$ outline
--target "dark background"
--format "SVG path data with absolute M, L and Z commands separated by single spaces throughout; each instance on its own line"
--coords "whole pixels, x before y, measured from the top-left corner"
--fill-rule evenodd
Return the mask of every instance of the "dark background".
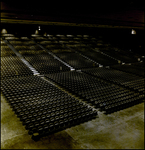
M 105 0 L 97 1 L 48 1 L 18 1 L 6 0 L 1 2 L 1 28 L 7 28 L 8 33 L 12 33 L 18 36 L 29 36 L 35 33 L 35 29 L 37 31 L 40 24 L 41 28 L 40 34 L 44 34 L 45 32 L 51 34 L 90 34 L 96 36 L 102 36 L 104 40 L 105 40 L 115 45 L 128 50 L 132 49 L 131 50 L 144 55 L 144 40 L 145 42 L 144 33 L 144 1 L 140 0 L 115 1 L 103 1 Z M 137 34 L 132 36 L 131 29 L 135 29 Z

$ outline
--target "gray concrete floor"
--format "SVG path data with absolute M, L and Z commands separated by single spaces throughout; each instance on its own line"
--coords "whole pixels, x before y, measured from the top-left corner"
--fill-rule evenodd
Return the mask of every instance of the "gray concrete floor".
M 99 117 L 93 120 L 71 128 L 65 130 L 48 136 L 42 138 L 36 142 L 32 140 L 30 134 L 29 136 L 27 131 L 17 117 L 6 102 L 3 96 L 1 96 L 1 149 L 144 149 L 144 103 L 139 104 L 123 110 L 107 115 L 103 114 L 102 112 L 98 112 Z

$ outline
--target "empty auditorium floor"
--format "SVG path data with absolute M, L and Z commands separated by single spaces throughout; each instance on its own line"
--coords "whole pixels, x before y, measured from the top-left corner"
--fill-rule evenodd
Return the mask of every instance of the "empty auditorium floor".
M 14 113 L 6 102 L 3 96 L 1 94 L 1 149 L 144 149 L 144 103 L 139 104 L 123 110 L 110 114 L 106 115 L 102 112 L 98 111 L 98 118 L 93 120 L 62 131 L 42 138 L 38 142 L 33 141 L 27 131 Z

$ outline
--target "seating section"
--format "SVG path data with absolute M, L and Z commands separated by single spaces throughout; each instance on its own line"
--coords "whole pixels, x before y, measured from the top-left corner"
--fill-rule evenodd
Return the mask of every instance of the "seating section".
M 44 50 L 31 40 L 27 38 L 23 39 L 19 39 L 15 40 L 11 39 L 9 41 L 14 47 L 30 64 L 31 65 L 41 74 L 52 73 L 64 71 L 69 71 L 70 69 L 59 61 L 50 55 Z
M 58 131 L 81 123 L 88 120 L 92 119 L 97 116 L 97 112 L 92 110 L 92 108 L 88 108 L 88 106 L 64 92 L 59 89 L 53 85 L 36 76 L 28 76 L 30 77 L 26 77 L 16 78 L 4 80 L 1 82 L 1 86 L 2 92 L 8 102 L 11 106 L 17 116 L 22 122 L 26 129 L 29 130 L 29 134 L 36 140 L 38 136 L 39 137 Z
M 61 43 L 74 50 L 74 51 L 78 51 L 81 54 L 85 56 L 86 56 L 91 59 L 97 63 L 101 64 L 102 65 L 107 66 L 111 65 L 118 64 L 118 61 L 112 58 L 107 55 L 104 55 L 102 52 L 98 51 L 94 51 L 92 47 L 94 47 L 94 39 L 96 38 L 90 37 L 87 35 L 83 36 L 79 35 L 80 36 L 55 36 L 55 39 Z
M 71 69 L 69 68 L 53 57 L 48 54 L 42 54 L 40 55 L 29 56 L 24 55 L 25 59 L 35 68 L 36 68 L 36 71 L 37 69 L 39 73 L 44 74 L 53 73 L 65 71 L 69 71 Z
M 136 66 L 142 69 L 144 69 L 145 64 L 143 63 L 145 62 L 138 62 L 136 63 L 132 63 L 133 66 Z
M 14 77 L 24 76 L 33 75 L 33 72 L 23 63 L 19 57 L 15 56 L 8 56 L 6 57 L 1 57 L 1 79 L 13 78 Z
M 104 66 L 109 66 L 116 65 L 119 63 L 133 63 L 138 62 L 138 58 L 142 57 L 138 54 L 136 54 L 128 50 L 124 50 L 116 48 L 117 47 L 112 47 L 112 45 L 108 43 L 101 38 L 101 39 L 98 37 L 94 37 L 87 35 L 49 35 L 46 37 L 36 36 L 32 38 L 38 43 L 42 45 L 46 48 L 54 53 L 55 52 L 61 52 L 68 51 L 68 49 L 72 52 L 80 52 L 78 53 L 87 57 L 95 62 Z
M 145 79 L 143 77 L 142 79 L 134 80 L 136 81 L 126 82 L 121 85 L 124 85 L 125 87 L 129 87 L 129 88 L 142 93 L 145 94 L 145 85 L 144 87 L 145 83 Z
M 17 56 L 15 54 L 7 45 L 2 39 L 1 41 L 1 45 L 0 49 L 1 53 L 1 57 L 12 56 Z
M 81 53 L 86 56 L 90 58 L 95 61 L 104 66 L 110 66 L 116 64 L 118 64 L 118 61 L 114 59 L 112 59 L 112 58 L 105 55 L 100 52 L 94 51 L 82 51 Z
M 116 84 L 123 86 L 124 85 L 130 89 L 134 90 L 138 92 L 143 92 L 144 90 L 144 78 L 128 73 L 123 72 L 118 70 L 103 68 L 97 68 L 93 69 L 87 69 L 81 70 L 86 73 L 95 76 L 93 77 L 98 77 L 105 80 L 110 82 Z M 133 84 L 134 86 L 131 85 Z
M 16 77 L 23 76 L 33 75 L 33 73 L 21 60 L 6 44 L 1 38 L 1 44 L 2 42 L 1 49 L 1 77 L 2 81 L 4 79 Z
M 121 62 L 130 63 L 137 62 L 138 60 L 138 58 L 139 56 L 131 52 L 118 49 L 114 48 L 113 49 L 105 50 L 106 49 L 101 49 L 102 52 L 108 55 L 121 61 Z
M 67 46 L 76 51 L 78 51 L 83 54 L 89 57 L 98 63 L 103 65 L 104 66 L 108 66 L 118 64 L 118 62 L 126 62 L 124 63 L 136 62 L 138 61 L 138 57 L 140 57 L 140 55 L 134 53 L 128 50 L 124 50 L 114 47 L 109 43 L 102 37 L 95 37 L 88 35 L 51 35 L 49 39 L 54 39 L 58 41 L 58 42 Z
M 88 59 L 87 59 L 78 53 L 77 54 L 75 50 L 72 50 L 63 45 L 58 42 L 56 42 L 55 43 L 54 38 L 49 39 L 45 38 L 44 37 L 44 41 L 39 37 L 35 37 L 36 42 L 42 45 L 50 51 L 57 56 L 62 60 L 72 67 L 76 69 L 85 68 L 89 68 L 93 67 L 98 66 L 97 63 L 95 63 L 91 61 Z M 55 36 L 55 40 L 58 41 L 56 37 Z
M 76 69 L 86 68 L 90 68 L 98 66 L 97 64 L 85 58 L 79 54 L 77 53 L 67 52 L 63 52 L 65 53 L 57 53 L 56 56 L 57 56 L 64 61 L 68 63 L 68 64 Z
M 95 37 L 88 35 L 47 35 L 49 36 L 33 35 L 30 37 L 18 37 L 11 34 L 1 35 L 1 90 L 3 95 L 17 116 L 22 122 L 29 134 L 32 135 L 32 139 L 37 140 L 43 136 L 54 133 L 90 120 L 94 118 L 98 115 L 96 108 L 106 112 L 106 114 L 115 112 L 139 103 L 143 101 L 145 92 L 144 87 L 144 58 L 133 53 L 114 48 L 100 37 Z M 129 64 L 120 65 L 124 62 Z
M 141 63 L 127 64 L 122 65 L 118 65 L 110 66 L 114 69 L 115 69 L 126 72 L 134 74 L 139 76 L 144 77 L 144 68 L 141 66 L 143 66 L 143 62 Z
M 54 52 L 64 51 L 68 51 L 69 49 L 60 44 L 57 40 L 56 42 L 55 40 L 51 38 L 51 39 L 46 37 L 37 36 L 30 38 L 32 39 L 39 44 L 46 48 L 47 50 L 56 53 Z
M 83 73 L 72 71 L 74 72 L 68 72 L 53 74 L 45 75 L 46 78 L 50 79 L 54 82 L 60 85 L 71 92 L 77 96 L 79 96 L 86 102 L 91 104 L 97 108 L 101 108 L 101 110 L 105 110 L 107 114 L 108 113 L 115 112 L 115 111 L 120 110 L 134 104 L 141 102 L 143 98 L 143 95 L 140 95 L 124 88 L 120 88 L 119 86 L 110 84 L 91 76 Z
M 34 41 L 31 40 L 26 37 L 20 37 L 22 38 L 12 39 L 14 38 L 8 39 L 8 40 L 18 52 L 22 55 L 30 55 L 37 54 L 46 53 L 42 48 L 36 45 Z

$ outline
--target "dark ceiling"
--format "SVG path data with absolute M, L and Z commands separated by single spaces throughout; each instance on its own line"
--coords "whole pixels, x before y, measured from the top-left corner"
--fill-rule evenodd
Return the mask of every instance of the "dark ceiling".
M 144 29 L 144 1 L 135 0 L 121 1 L 96 1 L 92 3 L 88 1 L 83 2 L 69 1 L 65 1 L 64 3 L 61 1 L 44 1 L 44 2 L 39 0 L 35 1 L 18 1 L 10 0 L 12 1 L 4 0 L 6 1 L 1 1 L 1 23 L 8 24 L 6 23 L 27 24 L 32 24 L 49 25 L 72 26 L 96 27 L 113 28 L 133 28 Z

